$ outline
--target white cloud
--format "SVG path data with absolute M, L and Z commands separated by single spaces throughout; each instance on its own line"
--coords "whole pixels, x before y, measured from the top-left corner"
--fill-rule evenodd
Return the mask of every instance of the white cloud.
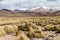
M 60 0 L 53 1 L 43 0 L 4 0 L 0 2 L 0 9 L 3 8 L 1 9 L 5 8 L 14 10 L 15 9 L 26 9 L 36 7 L 40 7 L 45 6 L 53 8 L 60 9 Z

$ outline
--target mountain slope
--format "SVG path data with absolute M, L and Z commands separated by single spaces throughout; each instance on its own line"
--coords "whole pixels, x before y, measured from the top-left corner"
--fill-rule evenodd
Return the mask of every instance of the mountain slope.
M 54 15 L 52 16 L 56 15 L 54 14 L 56 11 L 57 10 L 50 9 L 38 8 L 39 9 L 29 10 L 24 11 L 18 10 L 14 10 L 21 13 L 23 13 L 28 14 L 32 16 L 50 16 Z M 58 15 L 57 12 L 56 14 Z
M 0 10 L 0 16 L 12 16 L 10 17 L 17 16 L 15 17 L 21 16 L 21 17 L 26 15 L 23 14 L 18 12 L 10 11 L 12 10 L 2 9 L 4 10 Z
M 60 16 L 60 10 L 47 9 L 41 8 L 37 8 L 39 9 L 29 10 L 24 10 L 26 11 L 22 10 L 15 10 L 13 11 L 5 9 L 0 10 L 0 16 L 4 16 L 13 17 L 22 17 L 35 16 Z

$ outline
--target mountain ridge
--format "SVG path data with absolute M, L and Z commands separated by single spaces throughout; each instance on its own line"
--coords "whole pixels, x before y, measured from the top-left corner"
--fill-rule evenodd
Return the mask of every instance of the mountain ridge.
M 60 16 L 60 10 L 48 9 L 40 8 L 36 8 L 38 9 L 30 10 L 19 10 L 17 9 L 13 11 L 12 10 L 4 9 L 0 10 L 0 16 L 8 16 L 15 17 L 13 16 L 20 17 L 31 16 L 35 16 L 33 17 L 38 16 Z

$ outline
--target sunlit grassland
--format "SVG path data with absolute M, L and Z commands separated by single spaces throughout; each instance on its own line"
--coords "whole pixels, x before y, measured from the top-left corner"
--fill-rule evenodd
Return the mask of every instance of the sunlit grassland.
M 33 37 L 33 38 L 43 38 L 45 34 L 44 34 L 44 31 L 57 31 L 57 32 L 60 32 L 60 16 L 40 16 L 40 17 L 0 17 L 0 29 L 2 30 L 0 31 L 1 33 L 0 32 L 1 36 L 3 36 L 6 35 L 6 33 L 8 34 L 10 34 L 10 33 L 15 33 L 17 38 L 17 40 L 20 40 L 21 39 L 21 36 L 24 40 L 30 40 L 31 37 Z M 43 27 L 44 29 L 42 29 Z M 4 32 L 4 31 L 6 31 Z M 5 33 L 5 32 L 7 32 Z M 26 33 L 27 32 L 27 33 Z M 23 35 L 23 36 L 22 35 Z
M 0 24 L 11 23 L 23 21 L 34 21 L 45 20 L 60 20 L 60 16 L 41 16 L 39 17 L 0 17 Z

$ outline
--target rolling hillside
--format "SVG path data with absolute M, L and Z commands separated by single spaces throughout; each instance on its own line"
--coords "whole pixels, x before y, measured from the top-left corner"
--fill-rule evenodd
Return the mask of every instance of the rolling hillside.
M 28 10 L 23 11 L 25 10 L 17 10 L 17 9 L 13 11 L 6 9 L 4 9 L 0 10 L 0 16 L 4 16 L 15 17 L 19 17 L 32 16 L 60 16 L 60 10 L 47 9 L 39 8 L 40 9 Z

